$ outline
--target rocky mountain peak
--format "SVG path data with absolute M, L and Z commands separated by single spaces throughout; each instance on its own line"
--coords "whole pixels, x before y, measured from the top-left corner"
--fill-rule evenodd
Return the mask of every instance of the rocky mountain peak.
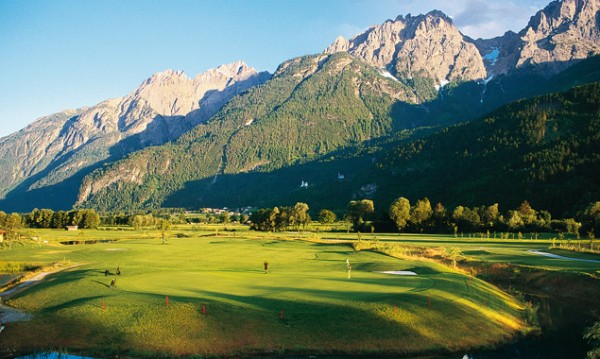
M 444 20 L 452 24 L 453 22 L 451 18 L 442 11 L 440 10 L 434 9 L 426 14 L 426 17 L 436 18 Z
M 545 8 L 532 17 L 528 25 L 531 30 L 539 34 L 549 35 L 553 32 L 562 28 L 569 27 L 581 17 L 588 18 L 595 16 L 594 1 L 578 0 L 565 0 L 563 1 L 555 1 L 551 3 Z
M 496 53 L 494 60 L 488 63 L 488 72 L 495 74 L 509 73 L 519 69 L 531 66 L 538 69 L 541 74 L 551 76 L 563 70 L 578 61 L 600 53 L 600 0 L 564 0 L 552 2 L 545 8 L 532 16 L 527 26 L 517 34 L 507 33 L 502 37 L 490 40 L 476 40 L 477 45 L 484 56 Z
M 395 20 L 389 20 L 381 25 L 372 27 L 349 40 L 339 37 L 326 49 L 324 53 L 346 52 L 355 57 L 360 58 L 376 66 L 387 69 L 394 73 L 397 77 L 409 79 L 416 77 L 423 77 L 428 78 L 441 85 L 451 81 L 459 81 L 486 78 L 486 73 L 482 58 L 475 46 L 462 35 L 447 15 L 437 9 L 424 15 L 413 16 L 410 14 L 398 16 Z
M 168 69 L 167 70 L 160 72 L 158 72 L 154 74 L 145 81 L 145 83 L 150 83 L 158 81 L 168 81 L 177 78 L 185 78 L 183 79 L 189 78 L 185 74 L 183 70 L 175 71 L 177 70 Z
M 531 64 L 541 66 L 549 74 L 557 73 L 579 60 L 584 59 L 592 55 L 600 54 L 600 0 L 563 0 L 552 2 L 545 8 L 534 15 L 530 20 L 528 26 L 519 33 L 522 44 L 520 55 L 516 63 L 517 68 Z
M 246 79 L 250 77 L 258 75 L 258 72 L 253 68 L 249 66 L 243 61 L 236 61 L 229 64 L 222 65 L 212 69 L 210 69 L 203 73 L 197 75 L 194 79 L 194 84 L 198 86 L 202 86 L 202 83 L 211 82 L 216 79 Z
M 334 41 L 324 52 L 328 54 L 331 54 L 339 52 L 347 52 L 350 46 L 350 42 L 342 36 L 340 34 Z

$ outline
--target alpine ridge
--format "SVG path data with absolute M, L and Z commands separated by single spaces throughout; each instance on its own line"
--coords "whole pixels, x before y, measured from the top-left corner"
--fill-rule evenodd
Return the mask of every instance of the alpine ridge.
M 416 77 L 431 79 L 439 86 L 452 82 L 482 79 L 486 77 L 486 71 L 483 60 L 476 46 L 467 39 L 456 27 L 450 18 L 440 11 L 431 11 L 425 15 L 411 16 L 399 16 L 394 20 L 389 20 L 379 26 L 375 26 L 349 40 L 339 37 L 326 49 L 324 53 L 346 52 L 355 57 L 360 58 L 375 66 L 388 70 L 397 77 L 403 79 L 412 79 Z
M 107 100 L 92 107 L 67 111 L 39 119 L 21 131 L 0 139 L 0 157 L 3 169 L 0 175 L 0 195 L 4 196 L 19 185 L 25 191 L 42 188 L 64 181 L 81 171 L 88 171 L 104 161 L 118 159 L 130 152 L 152 145 L 159 145 L 177 138 L 187 131 L 208 119 L 233 96 L 249 88 L 263 83 L 271 77 L 269 73 L 260 73 L 239 61 L 209 70 L 190 80 L 182 71 L 168 70 L 155 74 L 146 80 L 134 91 L 124 97 Z
M 552 2 L 545 8 L 532 16 L 527 26 L 517 34 L 510 31 L 500 37 L 488 40 L 479 39 L 475 42 L 486 60 L 486 66 L 490 75 L 508 74 L 522 69 L 533 68 L 547 77 L 558 73 L 577 62 L 600 53 L 600 0 L 563 0 Z
M 563 0 L 552 2 L 533 16 L 526 27 L 517 33 L 510 31 L 498 38 L 474 40 L 462 34 L 447 15 L 437 10 L 419 16 L 400 16 L 381 25 L 372 27 L 348 40 L 340 36 L 326 49 L 324 53 L 346 52 L 371 64 L 387 70 L 397 77 L 411 79 L 417 76 L 431 79 L 439 86 L 452 82 L 486 79 L 503 74 L 508 74 L 527 67 L 537 67 L 538 72 L 551 77 L 578 61 L 600 53 L 600 19 L 598 15 L 600 0 Z

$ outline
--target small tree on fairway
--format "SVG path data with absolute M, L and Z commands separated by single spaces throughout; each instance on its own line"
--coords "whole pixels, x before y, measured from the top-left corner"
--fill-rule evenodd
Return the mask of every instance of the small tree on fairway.
M 165 244 L 167 243 L 166 237 L 166 233 L 171 227 L 171 222 L 167 220 L 163 219 L 161 219 L 157 224 L 157 229 L 161 231 L 162 239 L 162 243 Z
M 417 201 L 414 207 L 411 208 L 410 213 L 410 222 L 422 232 L 427 225 L 427 223 L 431 217 L 433 213 L 430 202 L 428 198 L 426 198 Z
M 219 215 L 219 219 L 221 223 L 226 224 L 230 223 L 231 219 L 230 220 L 230 215 L 228 211 L 224 211 Z
M 402 231 L 407 225 L 410 218 L 410 204 L 409 200 L 403 197 L 400 197 L 392 203 L 389 209 L 389 213 L 390 217 L 396 225 L 399 231 Z
M 140 215 L 134 215 L 131 221 L 131 225 L 133 226 L 135 230 L 139 230 L 142 227 L 143 223 L 143 217 Z
M 330 224 L 334 223 L 337 218 L 335 213 L 330 210 L 326 209 L 322 209 L 319 213 L 318 215 L 318 219 L 321 224 Z
M 100 223 L 100 217 L 96 212 L 96 211 L 92 209 L 87 209 L 89 210 L 83 210 L 83 212 L 81 222 L 81 227 L 84 228 L 89 229 L 93 229 L 97 228 Z
M 10 239 L 15 239 L 19 236 L 17 231 L 23 227 L 23 218 L 17 213 L 12 213 L 6 216 L 4 223 L 4 227 L 7 232 L 7 237 Z
M 452 261 L 453 267 L 456 268 L 457 261 L 462 258 L 462 253 L 459 247 L 447 247 L 445 248 L 444 249 L 444 257 Z
M 480 216 L 484 228 L 489 229 L 494 227 L 495 226 L 499 216 L 499 207 L 498 203 L 493 204 L 493 205 L 486 207 L 482 210 L 482 214 Z
M 524 224 L 524 223 L 518 211 L 509 211 L 508 216 L 508 221 L 507 223 L 510 230 L 515 231 L 519 230 Z
M 295 225 L 297 226 L 301 225 L 304 229 L 311 219 L 309 213 L 308 215 L 309 206 L 305 203 L 300 202 L 296 203 L 292 209 L 292 212 L 291 217 L 293 217 Z
M 372 200 L 368 199 L 364 199 L 359 201 L 350 201 L 348 207 L 348 216 L 351 221 L 353 225 L 354 230 L 358 231 L 363 224 L 365 223 L 364 218 L 366 215 L 374 212 L 374 204 Z

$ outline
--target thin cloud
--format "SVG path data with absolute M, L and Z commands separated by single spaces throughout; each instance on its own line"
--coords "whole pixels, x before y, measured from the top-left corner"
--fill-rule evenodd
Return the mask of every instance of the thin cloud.
M 496 1 L 468 0 L 461 3 L 464 5 L 462 10 L 455 14 L 453 18 L 458 28 L 465 34 L 475 38 L 489 38 L 501 35 L 505 32 L 509 30 L 517 32 L 526 26 L 530 18 L 536 11 L 541 9 L 541 7 L 509 1 Z
M 462 33 L 473 38 L 489 38 L 500 36 L 509 30 L 517 32 L 526 26 L 531 16 L 546 6 L 552 0 L 455 0 L 451 1 L 445 0 L 390 0 L 368 1 L 363 3 L 365 11 L 371 11 L 379 13 L 381 17 L 403 15 L 408 13 L 417 14 L 423 14 L 435 9 L 440 10 L 449 15 Z
M 368 28 L 358 26 L 346 23 L 339 25 L 336 28 L 337 33 L 347 39 L 349 39 L 367 30 Z

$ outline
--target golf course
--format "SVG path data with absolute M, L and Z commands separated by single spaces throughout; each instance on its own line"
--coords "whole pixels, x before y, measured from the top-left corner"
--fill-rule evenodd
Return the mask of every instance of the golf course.
M 110 228 L 72 232 L 60 230 L 36 230 L 36 241 L 17 242 L 1 250 L 0 267 L 4 286 L 2 296 L 4 305 L 27 315 L 26 320 L 10 322 L 0 336 L 0 355 L 6 356 L 55 350 L 98 357 L 121 355 L 136 357 L 206 357 L 269 355 L 312 355 L 397 356 L 442 355 L 477 349 L 490 349 L 538 331 L 534 308 L 525 300 L 511 295 L 446 261 L 435 261 L 410 249 L 434 253 L 457 247 L 461 261 L 477 261 L 481 263 L 509 263 L 559 272 L 575 272 L 597 277 L 600 272 L 599 256 L 569 253 L 585 261 L 564 260 L 541 255 L 531 250 L 548 252 L 549 240 L 503 240 L 391 234 L 365 235 L 359 240 L 356 233 L 302 232 L 266 233 L 250 231 L 240 225 L 206 227 L 183 225 L 171 229 L 164 244 L 160 232 L 154 229 Z M 35 274 L 47 273 L 42 280 L 28 282 Z

